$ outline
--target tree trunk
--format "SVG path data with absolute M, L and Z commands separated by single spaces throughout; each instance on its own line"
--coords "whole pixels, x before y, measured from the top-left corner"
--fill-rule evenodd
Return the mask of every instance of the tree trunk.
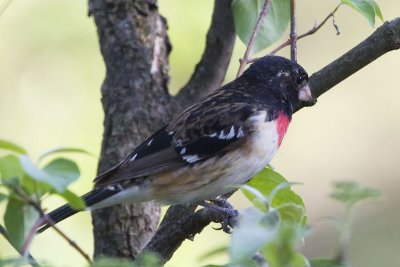
M 167 90 L 168 74 L 168 54 L 170 49 L 166 32 L 165 21 L 158 13 L 155 5 L 142 1 L 116 0 L 90 0 L 90 13 L 94 16 L 97 27 L 101 50 L 106 66 L 106 77 L 102 87 L 102 102 L 105 114 L 103 141 L 98 173 L 102 173 L 117 163 L 133 150 L 138 143 L 155 131 L 158 126 L 166 123 L 170 118 L 166 107 L 171 100 Z M 117 257 L 134 258 L 147 243 L 156 230 L 159 219 L 160 210 L 159 206 L 153 203 L 135 203 L 116 206 L 99 210 L 93 212 L 94 240 L 95 244 L 94 257 L 103 255 Z

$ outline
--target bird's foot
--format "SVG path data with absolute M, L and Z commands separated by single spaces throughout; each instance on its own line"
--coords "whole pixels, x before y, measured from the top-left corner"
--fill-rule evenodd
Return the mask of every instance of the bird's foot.
M 213 199 L 208 201 L 202 201 L 198 204 L 206 208 L 208 208 L 215 211 L 223 213 L 224 217 L 220 228 L 213 228 L 217 230 L 222 230 L 227 233 L 231 233 L 232 225 L 233 227 L 232 219 L 238 216 L 239 214 L 238 210 L 237 210 L 228 202 L 226 198 L 224 198 L 220 197 L 220 198 Z

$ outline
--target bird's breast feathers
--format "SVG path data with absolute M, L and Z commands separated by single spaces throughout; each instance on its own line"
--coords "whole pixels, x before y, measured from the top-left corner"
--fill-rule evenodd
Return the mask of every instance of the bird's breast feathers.
M 267 112 L 263 111 L 249 118 L 254 128 L 251 134 L 241 146 L 220 156 L 211 158 L 183 168 L 169 172 L 157 177 L 153 182 L 153 190 L 159 191 L 152 194 L 158 196 L 161 202 L 174 203 L 184 203 L 204 199 L 210 199 L 229 192 L 233 189 L 231 185 L 241 185 L 245 183 L 270 162 L 277 151 L 291 119 L 281 113 L 276 120 L 267 121 Z

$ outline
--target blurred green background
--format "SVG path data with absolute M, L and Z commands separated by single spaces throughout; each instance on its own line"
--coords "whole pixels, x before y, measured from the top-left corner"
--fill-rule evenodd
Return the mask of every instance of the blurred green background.
M 337 243 L 337 230 L 322 217 L 328 216 L 341 217 L 343 210 L 328 197 L 334 180 L 354 180 L 382 191 L 384 196 L 380 201 L 364 205 L 357 210 L 350 250 L 353 266 L 400 266 L 400 198 L 399 194 L 400 158 L 400 125 L 399 86 L 400 52 L 390 52 L 343 82 L 321 97 L 317 105 L 297 113 L 279 153 L 271 164 L 289 180 L 304 184 L 295 188 L 305 201 L 312 231 L 301 247 L 311 257 L 333 256 Z M 0 138 L 15 142 L 27 148 L 33 158 L 44 150 L 59 146 L 70 146 L 83 148 L 98 155 L 100 150 L 103 114 L 100 99 L 100 89 L 105 70 L 99 49 L 93 18 L 87 17 L 87 1 L 71 0 L 13 0 L 0 17 Z M 214 1 L 159 0 L 160 11 L 168 20 L 170 37 L 173 45 L 171 60 L 171 89 L 174 93 L 186 82 L 201 55 Z M 371 34 L 373 30 L 362 16 L 347 7 L 342 7 L 335 18 L 342 32 L 338 37 L 330 21 L 321 31 L 299 42 L 299 61 L 311 74 L 332 61 Z M 201 261 L 202 254 L 225 243 L 229 239 L 225 234 L 208 228 L 193 241 L 187 241 L 166 266 L 200 266 L 210 262 L 224 264 L 224 256 Z M 57 266 L 85 266 L 85 261 L 63 240 L 51 230 L 35 238 L 32 252 L 34 256 Z M 299 33 L 312 28 L 315 20 L 320 21 L 336 6 L 336 1 L 303 0 L 298 3 Z M 81 213 L 59 224 L 61 228 L 91 254 L 93 250 L 90 213 Z M 82 171 L 82 178 L 71 187 L 77 193 L 82 194 L 91 188 L 91 182 L 96 172 L 97 158 L 74 155 Z M 388 21 L 400 15 L 400 1 L 378 0 L 384 16 Z M 244 52 L 244 45 L 238 41 L 226 81 L 233 80 L 238 67 L 238 60 Z M 15 255 L 15 251 L 0 237 L 0 257 Z M 240 208 L 248 204 L 238 192 L 232 203 Z M 56 198 L 45 201 L 50 210 L 63 201 Z M 4 9 L 9 1 L 1 0 L 0 10 Z M 288 48 L 279 53 L 288 57 Z M 4 213 L 4 206 L 0 206 L 0 213 Z

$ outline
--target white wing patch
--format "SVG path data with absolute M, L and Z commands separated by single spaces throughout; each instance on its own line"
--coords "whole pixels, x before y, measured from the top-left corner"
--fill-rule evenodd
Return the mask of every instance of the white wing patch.
M 187 155 L 183 156 L 183 159 L 189 163 L 193 163 L 198 161 L 201 159 L 197 156 L 199 155 L 194 154 L 196 155 Z
M 182 155 L 186 153 L 186 148 L 184 147 L 180 152 L 181 156 Z
M 235 130 L 234 126 L 231 126 L 231 127 L 228 133 L 226 135 L 224 131 L 225 130 L 221 130 L 219 136 L 218 134 L 218 139 L 224 140 L 228 140 L 234 138 L 235 136 Z M 208 135 L 211 137 L 214 137 L 210 135 Z M 243 135 L 243 130 L 242 133 Z M 216 137 L 216 134 L 215 135 Z
M 239 127 L 237 135 L 237 138 L 240 138 L 245 136 L 243 131 L 241 127 Z
M 226 137 L 226 139 L 231 139 L 235 137 L 235 131 L 234 126 L 231 126 L 229 133 Z
M 130 161 L 134 161 L 138 155 L 138 153 L 137 153 L 135 154 L 134 154 L 130 160 Z
M 153 140 L 152 138 L 147 144 L 147 146 L 150 146 Z
M 226 135 L 225 137 L 224 130 L 221 130 L 219 135 L 218 138 L 221 139 L 225 139 Z

